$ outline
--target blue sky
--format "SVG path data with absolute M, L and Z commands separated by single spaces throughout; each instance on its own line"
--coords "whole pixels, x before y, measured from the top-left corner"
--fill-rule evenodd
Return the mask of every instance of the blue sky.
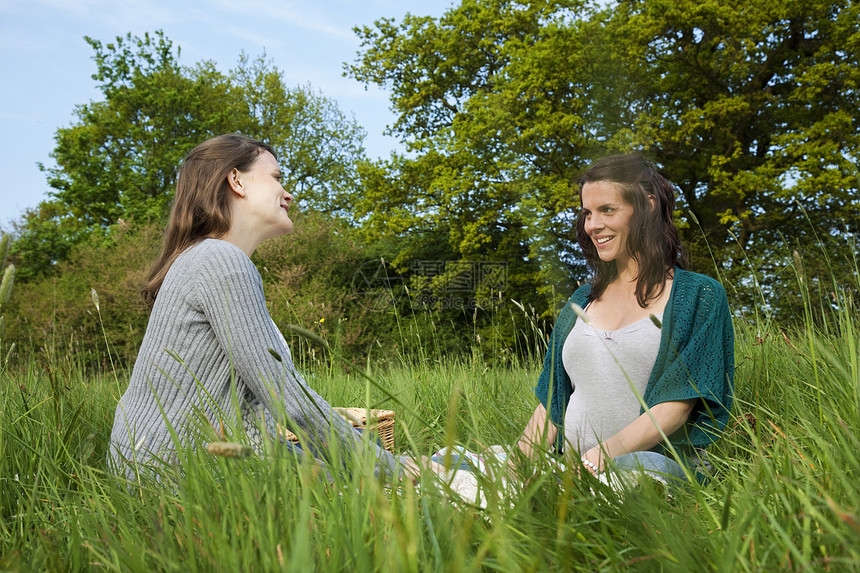
M 0 166 L 6 177 L 0 189 L 0 227 L 8 229 L 10 222 L 45 198 L 48 188 L 36 162 L 50 165 L 56 129 L 72 124 L 74 107 L 101 97 L 91 77 L 95 70 L 91 49 L 82 38 L 86 35 L 105 42 L 130 32 L 136 36 L 159 29 L 181 49 L 180 63 L 190 66 L 203 59 L 213 60 L 224 73 L 234 67 L 241 52 L 255 57 L 263 52 L 282 70 L 289 85 L 310 85 L 334 100 L 368 132 L 365 144 L 370 157 L 385 156 L 398 145 L 394 139 L 383 135 L 384 127 L 393 121 L 386 93 L 341 76 L 344 62 L 352 62 L 360 45 L 351 27 L 370 24 L 383 16 L 400 20 L 405 13 L 439 16 L 452 5 L 451 0 L 320 0 L 300 2 L 293 0 L 201 0 L 0 0 L 0 136 Z

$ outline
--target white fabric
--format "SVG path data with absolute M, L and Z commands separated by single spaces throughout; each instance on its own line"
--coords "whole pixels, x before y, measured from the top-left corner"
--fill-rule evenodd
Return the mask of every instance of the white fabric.
M 433 458 L 450 456 L 454 466 L 442 472 L 438 475 L 445 489 L 454 500 L 482 508 L 487 508 L 486 488 L 492 488 L 499 499 L 506 500 L 513 507 L 513 500 L 519 489 L 520 483 L 507 479 L 508 455 L 503 446 L 493 445 L 481 454 L 469 451 L 459 446 L 444 448 L 435 454 Z M 646 473 L 636 469 L 627 469 L 623 471 L 609 472 L 599 472 L 597 479 L 616 493 L 623 493 L 637 486 L 644 479 L 654 480 L 667 487 L 667 480 L 658 474 Z M 544 461 L 553 468 L 553 472 L 559 476 L 568 471 L 567 466 L 548 455 Z M 468 465 L 468 469 L 461 466 L 463 460 Z M 668 488 L 665 493 L 669 495 Z

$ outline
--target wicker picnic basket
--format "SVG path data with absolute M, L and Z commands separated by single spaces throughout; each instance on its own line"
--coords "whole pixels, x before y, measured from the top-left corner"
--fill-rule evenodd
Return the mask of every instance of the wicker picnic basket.
M 354 427 L 362 431 L 368 429 L 377 434 L 383 446 L 390 452 L 394 452 L 394 434 L 395 412 L 391 410 L 356 408 L 334 407 L 334 409 Z M 285 439 L 295 443 L 299 443 L 299 438 L 287 429 L 279 425 L 279 430 Z M 369 424 L 366 416 L 370 414 Z

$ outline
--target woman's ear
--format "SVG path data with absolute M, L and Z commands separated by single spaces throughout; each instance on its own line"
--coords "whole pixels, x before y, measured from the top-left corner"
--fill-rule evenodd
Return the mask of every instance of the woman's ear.
M 234 168 L 227 174 L 227 180 L 230 187 L 232 191 L 236 194 L 241 197 L 245 197 L 245 190 L 240 180 L 240 173 L 238 169 Z
M 650 194 L 649 193 L 648 198 L 652 211 L 656 209 L 657 205 L 657 202 L 656 197 L 654 194 Z

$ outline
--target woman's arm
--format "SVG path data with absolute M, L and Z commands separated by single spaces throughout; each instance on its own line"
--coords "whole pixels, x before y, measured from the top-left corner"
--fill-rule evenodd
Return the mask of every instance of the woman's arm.
M 690 416 L 687 438 L 683 442 L 698 447 L 705 447 L 716 440 L 728 421 L 732 403 L 734 360 L 734 341 L 731 315 L 724 288 L 713 279 L 691 272 L 676 270 L 672 307 L 668 305 L 664 316 L 663 329 L 668 328 L 670 336 L 661 343 L 661 349 L 654 366 L 654 372 L 659 373 L 655 380 L 650 380 L 643 394 L 646 404 L 653 405 L 665 402 L 699 398 L 701 403 Z
M 644 413 L 616 434 L 605 440 L 584 453 L 583 457 L 602 471 L 605 466 L 605 460 L 610 459 L 632 452 L 649 450 L 664 440 L 658 427 L 662 430 L 663 434 L 668 437 L 683 426 L 687 421 L 697 400 L 692 398 L 687 400 L 663 402 L 652 407 L 649 412 Z
M 252 263 L 238 248 L 217 244 L 212 247 L 208 261 L 215 269 L 208 277 L 198 277 L 200 301 L 207 318 L 223 348 L 230 354 L 231 365 L 238 376 L 254 394 L 274 415 L 282 408 L 292 421 L 316 443 L 326 448 L 331 446 L 326 442 L 332 433 L 348 451 L 354 449 L 361 443 L 358 434 L 342 417 L 334 413 L 330 405 L 306 383 L 293 364 L 288 346 L 269 316 L 259 275 Z M 379 466 L 387 473 L 396 475 L 398 464 L 391 454 L 383 448 L 374 445 Z
M 536 408 L 531 418 L 527 424 L 521 437 L 517 444 L 518 447 L 528 459 L 534 459 L 535 449 L 540 450 L 546 450 L 548 446 L 554 444 L 557 436 L 557 428 L 548 419 L 545 407 L 539 403 Z

